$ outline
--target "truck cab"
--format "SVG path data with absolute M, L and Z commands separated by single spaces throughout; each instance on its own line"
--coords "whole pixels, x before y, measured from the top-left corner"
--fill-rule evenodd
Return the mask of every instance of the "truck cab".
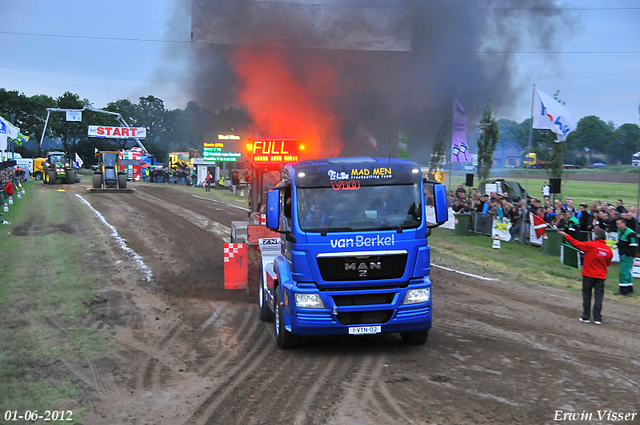
M 447 221 L 446 193 L 443 185 L 430 181 L 426 187 L 418 164 L 407 160 L 380 158 L 331 158 L 284 165 L 281 182 L 267 194 L 266 227 L 281 234 L 278 240 L 260 239 L 263 252 L 263 271 L 259 284 L 259 311 L 261 320 L 274 321 L 276 340 L 281 349 L 298 345 L 301 335 L 355 335 L 399 332 L 404 342 L 411 344 L 425 344 L 432 324 L 432 300 L 428 238 L 432 228 Z M 425 191 L 433 200 L 437 223 L 427 223 L 425 208 Z

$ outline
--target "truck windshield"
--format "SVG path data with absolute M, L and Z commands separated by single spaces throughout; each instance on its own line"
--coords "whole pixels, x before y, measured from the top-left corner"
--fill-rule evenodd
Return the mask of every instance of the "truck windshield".
M 65 157 L 62 155 L 50 155 L 50 164 L 63 163 L 65 162 Z
M 399 230 L 419 227 L 422 219 L 421 188 L 417 183 L 408 185 L 366 186 L 362 185 L 356 190 L 336 190 L 332 187 L 328 188 L 297 188 L 298 221 L 300 227 L 303 231 L 314 232 L 333 232 L 394 229 Z
M 102 156 L 104 166 L 108 167 L 112 167 L 116 166 L 117 154 L 118 153 L 103 153 Z

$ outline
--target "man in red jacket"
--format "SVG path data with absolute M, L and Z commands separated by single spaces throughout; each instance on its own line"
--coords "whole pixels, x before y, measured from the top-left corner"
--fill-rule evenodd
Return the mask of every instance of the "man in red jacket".
M 594 293 L 593 318 L 596 325 L 600 325 L 602 322 L 601 312 L 604 292 L 605 281 L 607 274 L 607 268 L 611 263 L 613 252 L 607 245 L 605 241 L 606 237 L 606 232 L 602 229 L 595 230 L 595 240 L 583 242 L 578 241 L 569 235 L 561 231 L 557 233 L 562 236 L 574 247 L 584 252 L 585 256 L 581 274 L 583 278 L 582 284 L 583 304 L 583 312 L 579 322 L 590 323 L 591 296 L 592 289 Z

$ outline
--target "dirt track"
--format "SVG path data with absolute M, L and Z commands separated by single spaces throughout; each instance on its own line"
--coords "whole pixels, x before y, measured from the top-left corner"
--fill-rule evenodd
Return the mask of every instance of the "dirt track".
M 372 424 L 552 424 L 557 413 L 592 413 L 593 420 L 573 423 L 614 423 L 599 420 L 597 411 L 640 412 L 640 314 L 637 303 L 605 299 L 603 326 L 579 324 L 580 294 L 528 285 L 518 282 L 483 280 L 433 268 L 435 323 L 426 346 L 404 346 L 396 335 L 311 339 L 297 350 L 279 351 L 273 339 L 272 325 L 258 321 L 256 304 L 243 293 L 223 290 L 223 238 L 229 236 L 230 221 L 246 219 L 245 211 L 206 199 L 203 190 L 140 183 L 135 194 L 86 194 L 84 184 L 65 187 L 70 198 L 78 194 L 105 217 L 149 269 L 151 278 L 134 258 L 122 251 L 108 228 L 94 214 L 87 225 L 96 233 L 96 245 L 103 239 L 109 251 L 102 257 L 108 266 L 116 265 L 118 272 L 103 282 L 105 302 L 95 304 L 87 321 L 113 330 L 115 351 L 99 361 L 61 366 L 65 372 L 83 381 L 90 395 L 84 404 L 93 411 L 81 421 L 85 424 Z M 56 190 L 39 184 L 38 190 Z M 637 414 L 635 420 L 616 423 L 640 423 Z

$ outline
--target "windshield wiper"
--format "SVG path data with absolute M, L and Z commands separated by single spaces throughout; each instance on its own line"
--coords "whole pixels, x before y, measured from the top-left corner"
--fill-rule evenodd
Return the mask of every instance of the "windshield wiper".
M 396 225 L 398 226 L 383 225 L 385 226 L 380 227 L 379 230 L 396 230 L 398 234 L 399 233 L 402 233 L 404 228 L 400 226 Z

